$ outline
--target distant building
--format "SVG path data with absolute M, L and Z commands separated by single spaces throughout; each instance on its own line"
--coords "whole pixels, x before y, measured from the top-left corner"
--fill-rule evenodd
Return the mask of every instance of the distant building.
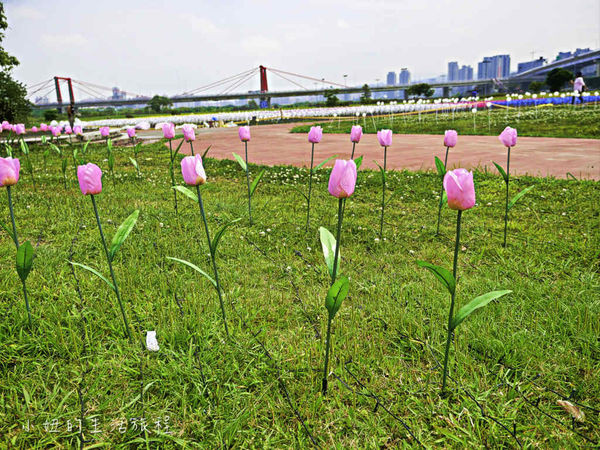
M 521 73 L 538 67 L 541 67 L 548 61 L 542 57 L 538 57 L 540 58 L 530 61 L 526 62 L 518 63 L 517 69 L 517 73 Z
M 478 62 L 477 79 L 505 78 L 510 75 L 510 55 L 497 55 L 490 57 L 484 57 L 483 61 Z
M 468 81 L 473 80 L 473 68 L 470 66 L 463 65 L 458 71 L 458 81 Z
M 406 85 L 410 84 L 411 79 L 411 75 L 409 70 L 406 68 L 402 68 L 400 73 L 399 76 L 398 84 L 401 85 Z
M 114 100 L 120 100 L 125 99 L 126 96 L 125 92 L 121 91 L 118 87 L 113 87 L 112 90 L 112 95 L 111 99 Z
M 390 71 L 392 72 L 388 72 L 387 77 L 387 83 L 385 83 L 389 86 L 393 86 L 397 84 L 397 81 L 396 72 Z
M 458 62 L 450 62 L 448 63 L 448 67 L 447 80 L 450 81 L 458 81 L 459 77 L 459 69 Z

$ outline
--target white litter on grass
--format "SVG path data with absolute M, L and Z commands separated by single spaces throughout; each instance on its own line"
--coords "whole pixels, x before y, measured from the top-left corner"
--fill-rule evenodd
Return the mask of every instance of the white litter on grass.
M 147 331 L 146 340 L 146 345 L 148 350 L 151 351 L 159 351 L 159 345 L 156 338 L 156 331 Z

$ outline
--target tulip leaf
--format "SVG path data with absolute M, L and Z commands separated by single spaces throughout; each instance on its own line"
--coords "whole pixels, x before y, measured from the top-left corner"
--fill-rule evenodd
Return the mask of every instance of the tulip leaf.
M 364 157 L 362 154 L 361 156 L 357 158 L 354 160 L 356 165 L 357 171 L 360 168 L 363 162 Z
M 189 267 L 193 269 L 204 276 L 205 277 L 213 284 L 215 288 L 217 288 L 217 284 L 215 280 L 209 275 L 201 269 L 192 263 L 191 263 L 187 261 L 172 257 L 168 257 L 166 258 L 180 263 Z
M 177 186 L 173 186 L 173 190 L 174 189 L 178 191 L 192 200 L 196 202 L 198 202 L 198 198 L 196 194 L 195 194 L 189 189 L 183 186 L 179 185 Z
M 452 273 L 448 270 L 442 267 L 423 261 L 417 261 L 418 265 L 431 271 L 442 283 L 446 287 L 452 296 L 455 293 L 456 283 L 455 279 Z
M 13 233 L 8 226 L 1 221 L 0 222 L 0 227 L 6 231 L 14 242 L 14 237 Z
M 250 189 L 250 196 L 254 196 L 253 195 L 261 179 L 264 174 L 266 169 L 262 169 L 259 173 L 255 178 L 251 184 Z
M 175 151 L 172 156 L 172 159 L 170 160 L 174 161 L 175 159 L 175 158 L 179 152 L 184 141 L 183 138 L 178 145 Z
M 446 173 L 446 168 L 444 164 L 439 157 L 436 156 L 435 159 L 435 163 L 438 173 L 442 179 L 443 179 Z
M 289 186 L 291 187 L 299 193 L 304 197 L 307 202 L 308 200 L 308 199 L 307 195 L 303 192 L 297 187 L 292 185 Z
M 338 156 L 339 155 L 333 155 L 322 162 L 314 168 L 315 171 L 319 169 L 325 165 L 325 164 Z
M 109 152 L 112 152 L 112 147 L 113 149 L 112 142 L 112 141 L 109 137 L 106 142 L 107 146 Z
M 395 190 L 397 191 L 393 191 L 389 198 L 386 201 L 386 206 L 387 206 L 400 190 Z
M 57 154 L 62 156 L 62 150 L 56 145 L 52 143 L 49 143 L 50 147 L 57 152 Z
M 116 292 L 114 285 L 106 278 L 96 270 L 88 266 L 78 263 L 72 261 L 68 261 L 71 265 L 80 267 L 94 274 L 95 275 L 107 284 L 112 290 Z
M 17 252 L 16 263 L 16 268 L 19 276 L 22 281 L 25 282 L 32 267 L 33 259 L 34 252 L 33 247 L 29 241 L 27 241 L 19 247 Z
M 442 197 L 442 203 L 446 205 L 448 200 L 446 191 L 444 190 Z
M 215 254 L 216 256 L 216 252 L 218 244 L 221 238 L 228 227 L 237 222 L 241 220 L 241 218 L 237 218 L 237 219 L 231 221 L 222 226 L 217 232 L 214 237 L 211 245 L 211 249 L 214 257 Z
M 518 200 L 535 187 L 535 185 L 531 185 L 518 193 L 512 198 L 508 205 L 508 210 L 511 210 L 512 208 Z
M 508 181 L 508 176 L 504 169 L 498 164 L 495 162 L 493 162 L 493 163 L 496 167 L 498 171 L 502 176 L 505 182 Z
M 21 150 L 23 154 L 28 155 L 29 153 L 29 148 L 26 142 L 22 139 L 20 141 Z
M 131 157 L 129 157 L 129 159 L 132 164 L 136 170 L 139 170 L 138 164 L 136 160 Z
M 111 261 L 113 260 L 115 255 L 132 230 L 136 223 L 139 215 L 139 210 L 135 210 L 129 217 L 127 217 L 119 227 L 112 240 L 109 252 L 109 257 Z
M 383 183 L 386 179 L 386 174 L 384 169 L 380 165 L 377 161 L 373 160 L 374 163 L 378 166 L 381 173 Z
M 578 181 L 578 180 L 571 172 L 567 172 L 566 174 L 567 176 L 567 180 L 570 176 L 570 178 L 576 181 Z
M 68 162 L 66 158 L 62 159 L 62 171 L 64 175 L 65 173 L 67 168 Z
M 7 145 L 9 144 L 5 142 L 4 144 L 7 157 L 12 157 L 12 149 L 10 145 Z
M 330 320 L 333 319 L 340 308 L 343 301 L 346 297 L 349 291 L 349 280 L 344 275 L 337 280 L 333 284 L 329 289 L 326 298 L 325 305 L 328 311 Z
M 209 146 L 204 152 L 202 155 L 202 159 L 204 159 L 208 153 L 210 149 L 212 146 L 213 145 L 209 145 Z
M 334 236 L 324 227 L 320 227 L 319 230 L 320 236 L 320 240 L 322 245 L 322 249 L 324 257 L 330 276 L 333 277 L 333 271 L 335 255 L 336 245 L 336 240 Z M 339 266 L 341 257 L 338 253 L 338 257 L 336 273 L 339 273 Z
M 84 155 L 87 151 L 87 148 L 90 142 L 89 140 L 87 141 L 86 141 L 82 148 L 82 152 Z
M 42 144 L 46 144 L 47 140 L 47 138 L 44 134 L 41 138 L 41 142 Z
M 110 170 L 112 171 L 114 168 L 114 156 L 112 152 L 110 152 L 108 158 L 108 165 Z
M 232 153 L 234 157 L 245 172 L 247 170 L 247 166 L 245 161 L 244 160 L 241 156 L 234 152 L 232 152 Z
M 453 318 L 450 325 L 450 331 L 454 330 L 459 325 L 472 313 L 476 310 L 485 306 L 493 300 L 503 296 L 512 292 L 512 290 L 503 290 L 499 291 L 492 291 L 477 297 L 464 306 L 458 310 L 456 314 Z

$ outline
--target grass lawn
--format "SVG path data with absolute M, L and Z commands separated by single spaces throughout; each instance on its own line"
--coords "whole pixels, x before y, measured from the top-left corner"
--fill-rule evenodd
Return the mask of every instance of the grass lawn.
M 450 354 L 451 395 L 440 398 L 441 371 L 449 303 L 448 295 L 430 273 L 415 264 L 420 259 L 451 269 L 456 212 L 443 209 L 442 236 L 434 236 L 440 180 L 435 173 L 389 172 L 388 187 L 397 194 L 386 209 L 385 241 L 378 241 L 380 180 L 378 172 L 360 170 L 356 193 L 346 204 L 341 247 L 341 272 L 350 278 L 350 293 L 334 320 L 328 396 L 320 393 L 327 313 L 324 304 L 329 281 L 318 236 L 319 225 L 335 233 L 337 201 L 327 193 L 328 168 L 314 177 L 311 228 L 305 233 L 305 200 L 290 187 L 307 188 L 308 170 L 291 167 L 269 167 L 253 199 L 254 226 L 248 225 L 245 175 L 236 162 L 205 159 L 208 183 L 201 187 L 212 235 L 220 224 L 242 216 L 222 237 L 217 258 L 232 339 L 226 340 L 215 290 L 203 276 L 165 257 L 185 258 L 211 274 L 210 258 L 198 206 L 180 194 L 178 217 L 174 214 L 166 148 L 160 143 L 145 146 L 139 158 L 142 174 L 139 179 L 129 161 L 131 150 L 116 149 L 115 184 L 108 175 L 105 147 L 90 145 L 88 157 L 105 171 L 104 190 L 96 199 L 108 241 L 131 211 L 140 209 L 139 222 L 112 263 L 137 341 L 126 340 L 115 296 L 102 281 L 83 269 L 72 270 L 69 260 L 89 265 L 109 276 L 90 200 L 79 192 L 71 158 L 67 169 L 68 185 L 64 188 L 59 157 L 50 154 L 45 168 L 40 148 L 31 148 L 37 188 L 24 170 L 13 192 L 17 227 L 22 241 L 31 240 L 37 256 L 27 282 L 34 323 L 30 330 L 14 264 L 15 248 L 9 236 L 0 229 L 0 395 L 0 442 L 17 448 L 78 447 L 80 419 L 86 445 L 176 447 L 297 448 L 311 446 L 350 448 L 443 447 L 467 448 L 532 447 L 569 448 L 600 443 L 600 238 L 597 182 L 520 177 L 511 179 L 511 194 L 535 184 L 510 213 L 508 248 L 502 248 L 504 184 L 499 176 L 475 173 L 478 206 L 464 213 L 457 294 L 458 306 L 490 290 L 510 289 L 514 292 L 470 316 L 459 328 Z M 422 116 L 433 133 L 452 127 L 466 135 L 469 114 L 463 119 L 435 123 L 434 115 Z M 575 422 L 556 402 L 568 399 L 585 413 L 585 422 Z M 140 350 L 145 330 L 156 330 L 160 352 Z M 420 130 L 415 118 L 395 118 L 394 130 L 405 132 Z M 10 223 L 5 189 L 0 187 L 0 221 Z M 536 122 L 529 111 L 521 113 L 521 121 Z M 504 124 L 503 112 L 491 115 Z M 593 117 L 589 109 L 575 114 Z M 587 131 L 597 136 L 598 124 Z M 182 181 L 178 163 L 175 180 Z M 260 169 L 251 164 L 251 177 Z
M 373 118 L 369 115 L 351 120 L 335 120 L 319 123 L 325 133 L 349 133 L 352 126 L 358 124 L 362 126 L 365 133 L 374 133 L 378 130 L 386 128 L 400 134 L 443 134 L 446 129 L 454 129 L 461 135 L 498 135 L 508 124 L 518 130 L 520 136 L 558 137 L 563 138 L 600 138 L 600 106 L 587 103 L 582 109 L 578 104 L 575 108 L 568 106 L 543 106 L 536 108 L 528 107 L 504 109 L 480 110 L 476 113 L 469 112 L 450 112 L 446 110 L 435 113 L 417 113 L 393 116 L 387 115 Z M 313 124 L 296 126 L 291 132 L 306 133 Z

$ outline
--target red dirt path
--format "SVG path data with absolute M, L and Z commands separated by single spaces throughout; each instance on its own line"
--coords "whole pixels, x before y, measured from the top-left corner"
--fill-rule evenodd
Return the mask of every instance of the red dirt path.
M 511 150 L 511 174 L 546 176 L 550 175 L 560 178 L 566 178 L 569 172 L 578 178 L 600 180 L 600 140 L 528 137 L 519 137 L 517 146 Z M 310 162 L 310 146 L 305 133 L 289 133 L 294 124 L 252 126 L 252 140 L 248 143 L 249 162 L 271 165 L 287 164 L 306 167 Z M 435 135 L 394 135 L 393 144 L 388 150 L 388 169 L 434 170 L 434 155 L 444 159 L 443 137 Z M 458 144 L 449 154 L 449 168 L 463 167 L 467 168 L 484 167 L 495 170 L 492 160 L 506 166 L 506 150 L 495 136 L 459 136 Z M 221 159 L 233 159 L 232 152 L 243 155 L 243 144 L 239 141 L 237 128 L 220 128 L 216 129 L 197 129 L 194 149 L 202 152 L 211 144 L 209 155 Z M 336 134 L 324 134 L 321 143 L 315 145 L 315 165 L 334 154 L 344 158 L 349 158 L 352 146 L 348 135 Z M 355 157 L 364 155 L 364 167 L 376 169 L 373 159 L 382 162 L 383 152 L 374 134 L 364 135 L 356 150 Z M 181 152 L 190 154 L 189 146 L 184 143 Z

